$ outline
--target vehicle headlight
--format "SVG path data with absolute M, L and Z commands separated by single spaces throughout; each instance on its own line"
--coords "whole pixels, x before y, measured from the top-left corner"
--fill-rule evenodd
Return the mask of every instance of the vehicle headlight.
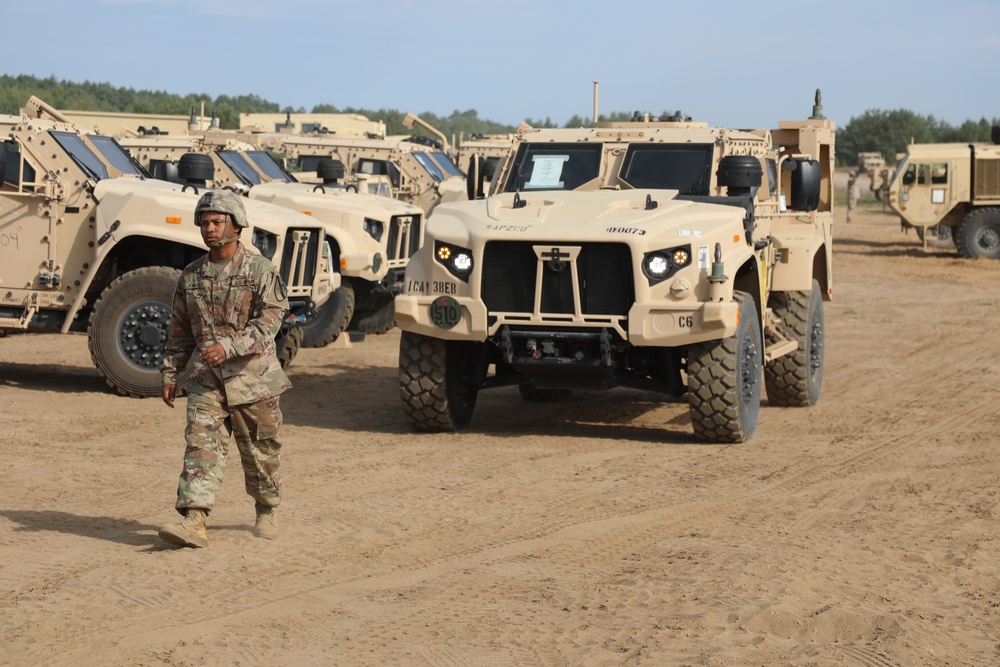
M 435 259 L 444 266 L 451 274 L 467 283 L 474 266 L 472 252 L 468 249 L 451 244 L 440 242 L 436 242 L 435 247 Z
M 264 257 L 268 259 L 272 259 L 277 248 L 277 235 L 260 229 L 254 228 L 251 238 L 252 245 L 257 248 Z
M 380 221 L 368 218 L 364 218 L 363 225 L 363 230 L 371 236 L 375 241 L 380 241 L 382 235 L 384 230 L 384 224 Z
M 691 254 L 690 245 L 684 245 L 660 250 L 652 251 L 645 254 L 642 263 L 642 269 L 651 286 L 660 282 L 674 275 L 678 270 L 687 266 L 691 263 Z

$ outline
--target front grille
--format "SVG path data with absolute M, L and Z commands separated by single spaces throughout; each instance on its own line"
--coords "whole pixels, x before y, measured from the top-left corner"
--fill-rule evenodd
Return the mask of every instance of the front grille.
M 409 259 L 419 248 L 421 244 L 421 215 L 402 215 L 392 216 L 389 226 L 386 251 L 388 260 L 394 260 Z
M 482 275 L 482 296 L 489 312 L 534 313 L 535 293 L 538 272 L 542 270 L 540 313 L 575 315 L 574 292 L 579 294 L 581 315 L 609 315 L 626 316 L 634 300 L 634 288 L 631 255 L 628 245 L 609 243 L 590 243 L 516 242 L 499 241 L 487 243 L 484 251 Z M 544 257 L 561 256 L 569 250 L 580 249 L 576 261 L 578 285 L 574 285 L 573 273 L 569 261 L 541 259 L 535 249 L 545 245 Z
M 290 295 L 307 293 L 313 284 L 318 264 L 320 249 L 320 231 L 313 229 L 289 229 L 285 238 L 280 267 L 280 274 L 288 289 Z

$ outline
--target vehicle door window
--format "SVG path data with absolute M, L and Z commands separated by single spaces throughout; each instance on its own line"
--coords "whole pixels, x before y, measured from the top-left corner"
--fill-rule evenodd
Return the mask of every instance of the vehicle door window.
M 938 163 L 930 165 L 931 179 L 931 184 L 946 184 L 948 181 L 948 167 L 947 163 Z
M 24 182 L 23 190 L 34 191 L 34 186 L 29 184 L 35 183 L 36 171 L 27 161 L 22 161 L 19 145 L 15 141 L 10 140 L 3 142 L 3 182 L 19 188 Z

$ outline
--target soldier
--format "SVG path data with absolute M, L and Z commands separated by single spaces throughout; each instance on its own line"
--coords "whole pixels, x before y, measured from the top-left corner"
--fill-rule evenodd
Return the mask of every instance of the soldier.
M 172 544 L 191 547 L 207 547 L 206 520 L 223 481 L 230 435 L 234 433 L 244 471 L 246 491 L 256 502 L 255 536 L 274 539 L 278 532 L 274 511 L 280 501 L 280 394 L 291 386 L 277 359 L 274 340 L 288 307 L 285 287 L 273 264 L 248 250 L 239 242 L 241 230 L 247 226 L 246 213 L 239 196 L 227 190 L 208 191 L 196 202 L 195 221 L 210 252 L 184 268 L 174 295 L 171 328 L 162 367 L 162 400 L 172 409 L 178 389 L 187 392 L 186 447 L 175 507 L 184 517 L 181 522 L 160 528 L 159 537 Z
M 858 203 L 859 195 L 857 181 L 858 173 L 856 170 L 849 173 L 847 189 L 847 223 L 852 220 L 854 210 L 856 209 Z

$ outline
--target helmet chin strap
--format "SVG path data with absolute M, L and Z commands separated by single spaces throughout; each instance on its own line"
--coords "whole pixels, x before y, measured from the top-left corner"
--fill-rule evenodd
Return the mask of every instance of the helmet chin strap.
M 225 234 L 222 239 L 210 244 L 207 244 L 209 248 L 215 249 L 224 247 L 226 245 L 238 241 L 239 237 L 235 231 L 235 227 L 227 217 L 227 221 L 225 229 Z M 233 230 L 233 236 L 228 236 L 229 230 Z

